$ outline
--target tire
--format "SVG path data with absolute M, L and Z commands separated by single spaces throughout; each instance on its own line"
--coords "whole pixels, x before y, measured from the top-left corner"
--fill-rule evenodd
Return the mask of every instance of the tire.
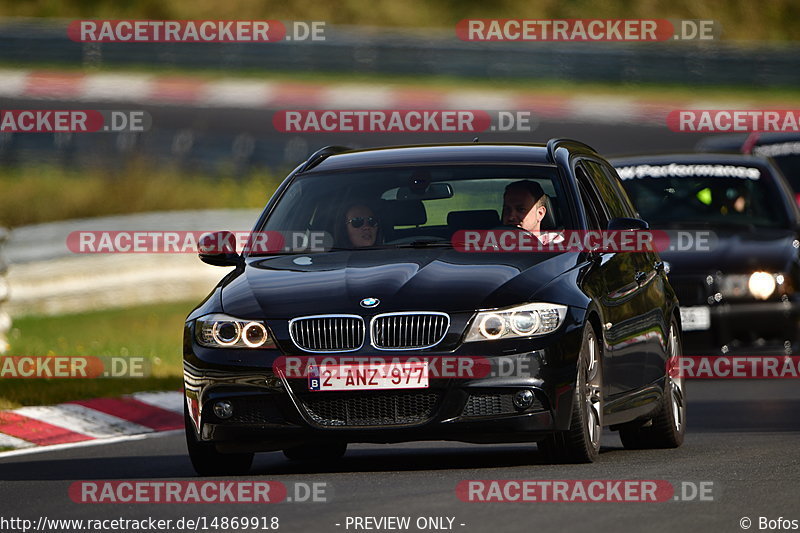
M 575 392 L 569 430 L 558 432 L 538 443 L 539 448 L 551 462 L 564 463 L 589 463 L 595 461 L 599 455 L 602 426 L 603 398 L 602 389 L 602 353 L 597 340 L 597 336 L 591 324 L 587 324 L 584 330 L 578 363 Z
M 625 449 L 656 449 L 677 448 L 683 444 L 686 426 L 686 402 L 684 382 L 684 378 L 671 376 L 667 371 L 665 378 L 664 389 L 660 407 L 657 413 L 646 426 L 622 427 L 619 434 Z M 673 317 L 668 337 L 668 357 L 680 357 L 682 349 L 677 322 Z
M 184 413 L 185 431 L 187 447 L 191 462 L 197 474 L 201 476 L 242 475 L 249 471 L 254 457 L 254 453 L 237 453 L 227 454 L 218 452 L 214 444 L 198 441 L 195 432 L 193 424 L 189 416 L 187 406 L 184 404 Z
M 347 443 L 341 442 L 335 442 L 322 445 L 311 445 L 311 444 L 292 447 L 283 450 L 284 455 L 290 460 L 311 462 L 328 461 L 336 460 L 340 458 L 346 453 Z

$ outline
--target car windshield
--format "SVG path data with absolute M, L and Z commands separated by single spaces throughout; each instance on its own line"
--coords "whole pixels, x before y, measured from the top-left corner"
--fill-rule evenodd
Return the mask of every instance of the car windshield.
M 542 230 L 570 227 L 571 221 L 565 218 L 571 211 L 565 203 L 563 190 L 555 167 L 532 165 L 463 165 L 385 167 L 329 172 L 314 172 L 294 179 L 259 230 L 304 233 L 323 232 L 331 237 L 333 249 L 362 249 L 393 247 L 450 246 L 455 231 L 467 229 L 485 230 L 501 228 L 504 189 L 514 181 L 530 180 L 538 184 L 549 198 L 552 218 L 548 220 L 549 227 L 542 226 Z
M 735 226 L 752 228 L 759 227 L 781 228 L 788 227 L 789 221 L 779 188 L 769 176 L 765 176 L 759 168 L 745 166 L 706 164 L 673 164 L 655 165 L 639 164 L 617 168 L 625 188 L 643 218 L 656 227 L 689 226 L 699 225 L 716 227 Z

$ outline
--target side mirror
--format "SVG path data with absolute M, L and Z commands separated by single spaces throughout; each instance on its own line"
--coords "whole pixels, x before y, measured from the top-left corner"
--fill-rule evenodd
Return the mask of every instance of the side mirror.
M 645 221 L 641 219 L 635 218 L 618 217 L 610 220 L 608 224 L 607 230 L 612 231 L 641 230 L 649 230 L 649 224 Z
M 200 260 L 208 264 L 216 266 L 236 266 L 242 257 L 236 251 L 236 239 L 233 233 L 226 231 L 220 231 L 206 234 L 201 237 L 198 244 Z

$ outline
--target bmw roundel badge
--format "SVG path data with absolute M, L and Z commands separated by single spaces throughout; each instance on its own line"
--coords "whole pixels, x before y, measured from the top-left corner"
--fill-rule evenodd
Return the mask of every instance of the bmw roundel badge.
M 360 305 L 365 308 L 373 308 L 378 306 L 380 302 L 380 300 L 376 298 L 369 297 L 361 300 Z

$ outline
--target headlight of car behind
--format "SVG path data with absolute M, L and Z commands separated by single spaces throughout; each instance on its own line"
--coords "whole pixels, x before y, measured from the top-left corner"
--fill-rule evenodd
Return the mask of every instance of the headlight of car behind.
M 567 307 L 562 305 L 545 303 L 532 303 L 491 311 L 479 312 L 465 338 L 465 342 L 481 341 L 538 336 L 553 332 L 563 323 Z
M 783 274 L 756 271 L 751 274 L 739 274 L 723 275 L 719 278 L 719 286 L 720 294 L 725 298 L 740 298 L 752 296 L 757 299 L 764 300 L 769 299 L 778 288 L 784 293 L 792 291 L 785 282 L 786 280 Z
M 203 346 L 215 348 L 272 348 L 276 347 L 265 324 L 261 321 L 239 319 L 223 314 L 211 314 L 197 319 L 195 329 L 195 336 L 198 343 Z
M 771 296 L 775 290 L 776 286 L 776 280 L 774 275 L 766 272 L 754 272 L 750 277 L 748 281 L 748 288 L 751 294 L 758 299 L 765 300 Z

